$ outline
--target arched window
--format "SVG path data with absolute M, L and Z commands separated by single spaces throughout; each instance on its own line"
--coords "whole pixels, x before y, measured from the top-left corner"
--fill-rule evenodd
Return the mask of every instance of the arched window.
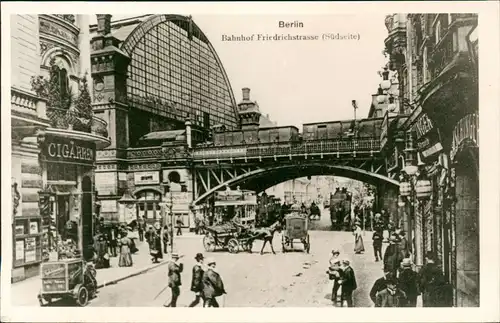
M 69 91 L 69 83 L 67 70 L 64 68 L 61 69 L 60 68 L 58 72 L 59 76 L 59 89 L 61 94 L 67 94 Z

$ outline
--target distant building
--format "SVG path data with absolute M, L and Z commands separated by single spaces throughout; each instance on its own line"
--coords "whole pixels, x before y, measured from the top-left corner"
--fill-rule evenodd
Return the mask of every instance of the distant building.
M 263 113 L 260 117 L 259 123 L 259 127 L 263 128 L 268 127 L 275 127 L 277 126 L 277 122 L 271 120 L 269 116 L 269 114 L 263 115 Z

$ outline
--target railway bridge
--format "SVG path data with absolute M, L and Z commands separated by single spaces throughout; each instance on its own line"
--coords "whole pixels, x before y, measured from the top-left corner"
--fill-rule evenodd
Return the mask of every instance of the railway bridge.
M 332 139 L 249 144 L 243 145 L 231 145 L 215 147 L 198 147 L 191 150 L 194 197 L 193 204 L 197 206 L 218 191 L 228 186 L 233 189 L 237 187 L 260 192 L 282 182 L 299 177 L 323 175 L 335 175 L 359 180 L 376 186 L 386 199 L 386 207 L 395 208 L 399 184 L 394 175 L 387 172 L 385 156 L 381 153 L 381 146 L 380 137 L 360 137 L 356 138 L 338 138 Z

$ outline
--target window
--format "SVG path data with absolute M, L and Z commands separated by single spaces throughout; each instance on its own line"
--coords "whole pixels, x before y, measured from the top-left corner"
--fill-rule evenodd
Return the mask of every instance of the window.
M 67 181 L 76 183 L 77 179 L 77 166 L 72 164 L 47 163 L 47 181 Z
M 187 39 L 187 32 L 179 26 L 180 22 L 176 21 L 165 21 L 152 28 L 136 45 L 132 54 L 133 58 L 128 68 L 129 77 L 127 81 L 128 93 L 135 108 L 168 118 L 184 122 L 184 118 L 189 114 L 196 115 L 213 114 L 211 107 L 219 107 L 223 110 L 218 112 L 225 118 L 205 117 L 204 127 L 214 126 L 218 119 L 225 125 L 231 128 L 237 125 L 237 117 L 234 112 L 232 94 L 228 85 L 224 80 L 221 68 L 217 63 L 214 54 L 207 49 L 206 39 L 200 40 L 195 32 L 192 41 Z M 154 102 L 169 101 L 165 104 L 158 104 Z M 172 109 L 174 105 L 179 109 Z

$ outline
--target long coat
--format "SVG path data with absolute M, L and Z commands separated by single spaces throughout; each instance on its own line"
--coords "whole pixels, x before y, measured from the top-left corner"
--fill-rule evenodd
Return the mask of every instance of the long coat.
M 203 293 L 206 298 L 211 298 L 220 296 L 227 292 L 225 292 L 224 285 L 221 278 L 219 274 L 211 268 L 210 268 L 204 272 L 202 280 L 203 284 Z
M 357 287 L 357 285 L 354 272 L 352 268 L 351 267 L 347 267 L 343 272 L 342 277 L 342 293 L 347 293 L 345 294 L 352 293 Z
M 171 287 L 176 287 L 181 286 L 181 274 L 183 270 L 183 265 L 182 263 L 178 263 L 171 261 L 168 265 L 168 274 L 169 282 L 168 286 Z
M 405 292 L 406 295 L 409 300 L 414 299 L 420 294 L 418 286 L 418 274 L 410 268 L 400 271 L 398 282 L 400 289 Z
M 399 247 L 399 245 L 395 244 L 390 244 L 386 249 L 384 255 L 384 272 L 396 272 L 396 271 L 400 266 L 400 264 L 404 257 Z
M 446 285 L 444 280 L 444 276 L 439 267 L 434 263 L 428 263 L 423 266 L 419 273 L 419 287 L 422 292 L 423 307 L 437 307 L 446 306 L 447 298 L 448 295 L 446 295 L 445 290 Z
M 193 267 L 192 272 L 191 291 L 196 292 L 202 292 L 203 290 L 203 277 L 204 271 L 201 265 L 196 263 Z

